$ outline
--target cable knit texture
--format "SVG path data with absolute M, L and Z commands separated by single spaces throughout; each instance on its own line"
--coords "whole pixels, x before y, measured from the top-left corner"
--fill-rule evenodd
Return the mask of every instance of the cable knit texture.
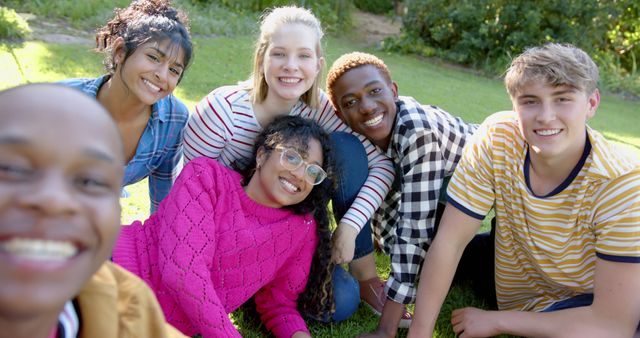
M 312 215 L 296 215 L 285 209 L 274 209 L 256 203 L 247 196 L 240 183 L 241 175 L 210 159 L 201 156 L 186 165 L 168 196 L 163 200 L 157 212 L 142 224 L 138 221 L 124 227 L 114 249 L 113 260 L 146 281 L 155 292 L 169 322 L 187 335 L 201 334 L 205 337 L 241 337 L 227 315 L 255 294 L 257 309 L 266 327 L 277 337 L 290 337 L 297 331 L 309 332 L 297 308 L 297 298 L 306 286 L 313 254 L 317 244 L 316 225 Z

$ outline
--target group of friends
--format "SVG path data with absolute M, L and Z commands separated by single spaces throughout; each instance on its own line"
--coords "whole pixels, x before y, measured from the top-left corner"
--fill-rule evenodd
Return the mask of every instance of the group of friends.
M 276 337 L 311 337 L 305 321 L 336 322 L 350 318 L 362 301 L 381 317 L 376 330 L 360 337 L 394 337 L 399 327 L 409 328 L 408 337 L 430 337 L 450 285 L 464 280 L 491 310 L 468 308 L 454 310 L 450 320 L 458 337 L 483 337 L 501 334 L 548 337 L 634 337 L 640 318 L 640 161 L 586 125 L 599 106 L 598 67 L 584 51 L 567 44 L 549 43 L 528 49 L 512 60 L 504 79 L 514 110 L 492 114 L 480 125 L 469 123 L 438 108 L 401 95 L 383 59 L 359 51 L 340 56 L 329 69 L 324 91 L 321 84 L 324 63 L 321 24 L 309 10 L 297 7 L 275 7 L 263 15 L 249 80 L 214 89 L 191 110 L 172 94 L 187 70 L 194 53 L 186 15 L 166 0 L 134 0 L 96 33 L 97 50 L 105 52 L 106 75 L 91 79 L 67 79 L 55 84 L 28 84 L 0 91 L 0 337 L 183 337 L 240 337 L 228 315 L 251 299 L 265 327 Z M 119 200 L 123 187 L 148 177 L 151 214 L 148 219 L 121 226 Z M 390 275 L 385 282 L 378 275 L 373 254 L 376 240 L 391 260 Z M 490 210 L 495 210 L 491 232 L 478 233 Z M 416 303 L 413 315 L 405 305 Z

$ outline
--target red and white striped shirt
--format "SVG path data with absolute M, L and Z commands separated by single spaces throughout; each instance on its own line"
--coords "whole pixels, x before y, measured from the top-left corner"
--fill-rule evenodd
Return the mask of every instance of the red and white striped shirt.
M 262 128 L 256 119 L 252 104 L 250 93 L 240 85 L 218 87 L 201 100 L 190 117 L 184 132 L 184 151 L 185 163 L 202 155 L 219 161 L 228 167 L 235 163 L 243 164 L 251 157 L 255 138 L 261 132 Z M 369 176 L 350 208 L 340 221 L 360 230 L 379 207 L 389 190 L 394 177 L 393 163 L 365 138 L 354 132 L 336 115 L 333 107 L 325 94 L 320 92 L 320 105 L 318 109 L 311 108 L 302 101 L 298 101 L 288 115 L 297 115 L 315 120 L 328 132 L 344 131 L 352 133 L 358 137 L 364 145 L 368 158 Z

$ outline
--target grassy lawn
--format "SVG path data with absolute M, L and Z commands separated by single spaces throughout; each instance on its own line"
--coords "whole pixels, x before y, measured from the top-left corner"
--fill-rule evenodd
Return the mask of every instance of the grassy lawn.
M 500 80 L 480 77 L 464 70 L 409 56 L 389 54 L 365 48 L 359 50 L 376 54 L 385 60 L 399 86 L 401 94 L 413 96 L 422 103 L 438 105 L 453 114 L 473 122 L 481 122 L 489 113 L 510 108 L 510 101 Z M 28 82 L 54 81 L 70 77 L 94 77 L 102 74 L 101 56 L 90 52 L 92 45 L 76 44 L 53 44 L 38 42 L 28 42 L 21 45 L 0 44 L 0 64 L 2 71 L 0 89 Z M 253 36 L 240 36 L 232 38 L 195 38 L 195 59 L 175 94 L 191 107 L 212 89 L 221 85 L 234 83 L 247 77 L 251 68 L 252 46 Z M 593 127 L 604 132 L 607 137 L 625 144 L 635 153 L 640 149 L 640 131 L 633 121 L 637 121 L 640 103 L 622 100 L 605 93 L 598 113 L 591 123 Z M 362 306 L 353 318 L 343 323 L 330 325 L 310 324 L 313 337 L 351 337 L 360 332 L 374 329 L 378 319 L 366 308 Z M 467 288 L 454 286 L 445 304 L 437 325 L 436 337 L 453 337 L 449 319 L 451 310 L 458 307 L 471 305 L 482 306 Z M 132 197 L 122 199 L 124 224 L 136 219 L 144 219 L 148 214 L 148 203 L 145 181 L 127 188 Z M 234 321 L 244 337 L 264 337 L 269 335 L 248 310 L 241 309 L 233 314 Z M 354 42 L 342 38 L 328 37 L 325 46 L 327 66 L 331 64 L 340 54 L 354 50 Z M 378 265 L 381 275 L 388 275 L 388 258 L 378 254 Z M 400 330 L 400 338 L 406 334 L 406 330 Z

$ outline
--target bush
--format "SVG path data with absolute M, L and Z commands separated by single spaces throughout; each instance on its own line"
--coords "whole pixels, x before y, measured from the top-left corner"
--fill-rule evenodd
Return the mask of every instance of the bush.
M 268 8 L 279 6 L 292 5 L 308 8 L 318 17 L 322 24 L 323 28 L 326 32 L 340 32 L 350 27 L 351 23 L 351 18 L 352 4 L 350 0 L 320 0 L 316 1 L 298 0 L 191 0 L 195 3 L 202 4 L 211 4 L 216 3 L 240 13 L 257 12 L 261 12 Z
M 375 14 L 384 14 L 388 13 L 394 9 L 394 0 L 354 0 L 354 6 L 363 11 Z
M 527 47 L 550 42 L 571 43 L 587 51 L 605 71 L 616 73 L 603 76 L 612 89 L 624 89 L 637 82 L 637 59 L 640 55 L 640 2 L 633 0 L 605 1 L 597 0 L 571 1 L 483 0 L 413 0 L 408 3 L 409 8 L 403 20 L 403 36 L 385 44 L 397 50 L 421 50 L 453 62 L 478 68 L 494 73 L 501 73 L 514 55 L 520 54 Z M 405 48 L 398 46 L 406 43 L 415 44 L 416 40 L 419 44 Z
M 27 22 L 16 13 L 13 9 L 6 8 L 0 6 L 0 39 L 13 40 L 20 40 L 24 39 L 29 35 L 31 31 Z

